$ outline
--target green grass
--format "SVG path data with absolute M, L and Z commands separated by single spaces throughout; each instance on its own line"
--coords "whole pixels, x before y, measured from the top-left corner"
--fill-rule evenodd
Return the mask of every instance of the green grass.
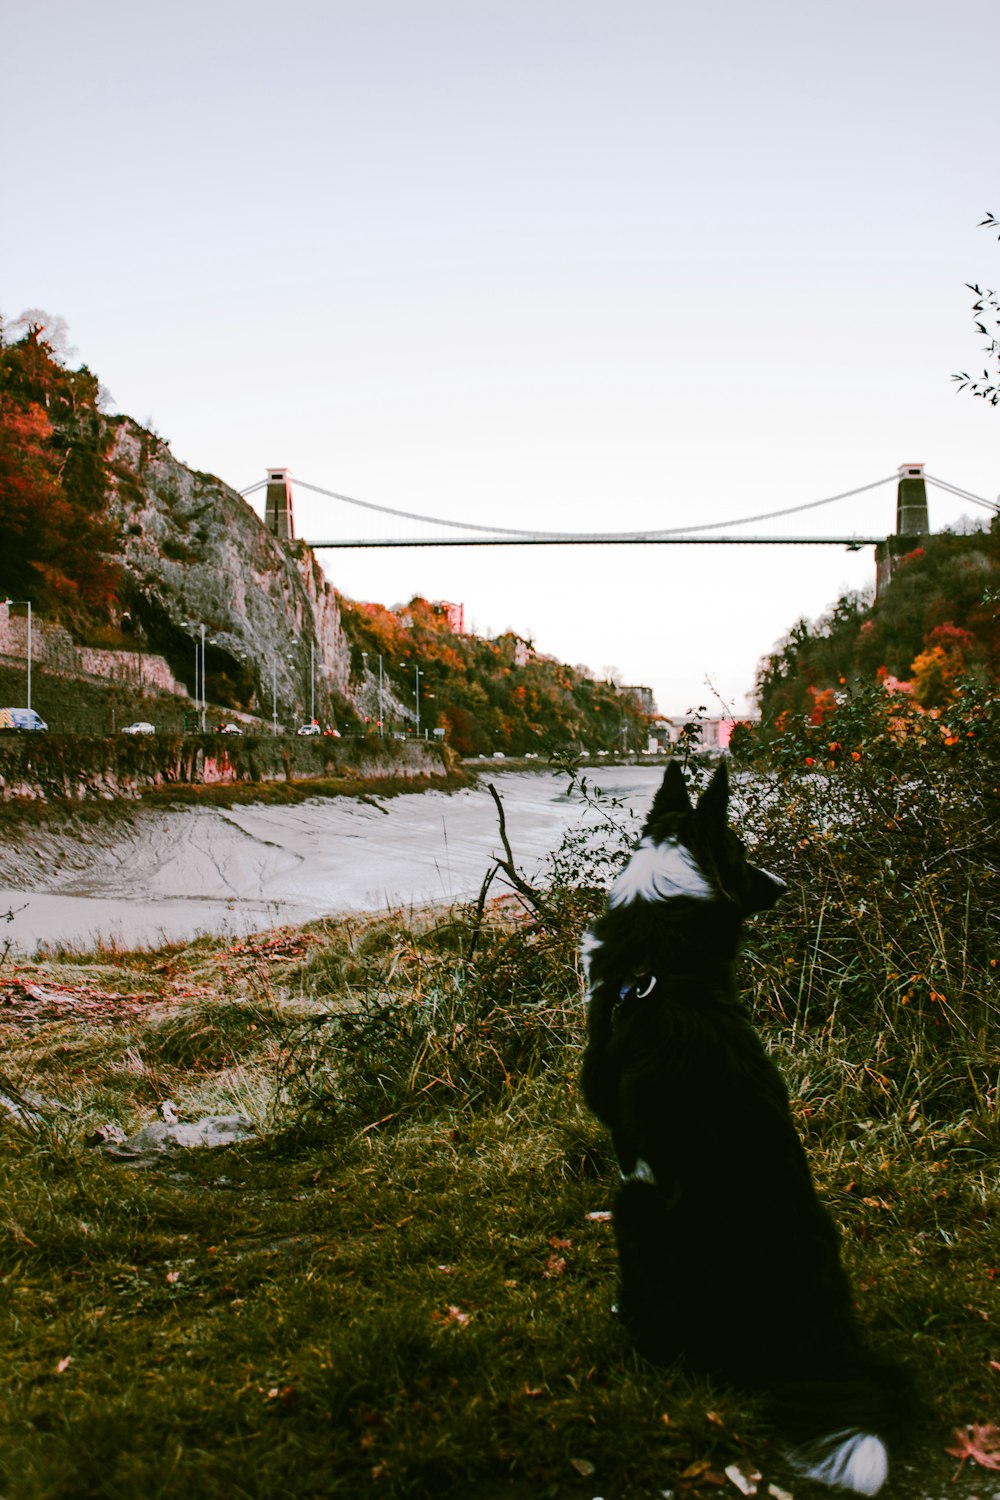
M 331 1496 L 625 1497 L 738 1493 L 723 1473 L 733 1463 L 804 1500 L 817 1489 L 788 1479 L 774 1438 L 745 1396 L 641 1363 L 611 1313 L 616 1271 L 611 1225 L 588 1216 L 610 1208 L 617 1176 L 608 1139 L 584 1108 L 577 1085 L 584 1022 L 575 942 L 598 893 L 563 874 L 541 917 L 511 897 L 474 909 L 346 917 L 235 943 L 207 940 L 154 953 L 101 952 L 0 969 L 0 1035 L 5 1083 L 36 1103 L 28 1122 L 0 1113 L 0 1390 L 0 1491 L 6 1500 Z M 785 1075 L 820 1190 L 840 1224 L 863 1323 L 881 1347 L 913 1368 L 930 1415 L 883 1494 L 890 1500 L 992 1495 L 997 1479 L 970 1463 L 952 1486 L 951 1429 L 995 1418 L 1000 1396 L 996 1335 L 998 1072 L 995 960 L 978 938 L 958 951 L 971 906 L 936 904 L 918 881 L 907 899 L 906 965 L 898 963 L 897 882 L 871 877 L 860 924 L 828 840 L 815 839 L 786 904 L 752 929 L 741 969 L 749 1004 Z M 251 1142 L 129 1166 L 84 1143 L 102 1123 L 137 1129 L 170 1098 L 184 1119 L 242 1110 L 257 1126 Z M 12 979 L 62 984 L 80 1001 L 75 1016 L 34 1022 Z

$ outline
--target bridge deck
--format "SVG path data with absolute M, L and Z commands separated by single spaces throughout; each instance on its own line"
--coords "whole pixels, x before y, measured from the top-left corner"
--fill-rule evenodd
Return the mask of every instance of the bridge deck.
M 831 545 L 855 550 L 885 542 L 885 536 L 713 536 L 698 535 L 646 536 L 642 535 L 594 534 L 569 537 L 565 535 L 521 537 L 502 536 L 482 537 L 403 538 L 387 539 L 369 538 L 309 540 L 304 543 L 313 550 L 338 549 L 437 547 L 627 545 Z

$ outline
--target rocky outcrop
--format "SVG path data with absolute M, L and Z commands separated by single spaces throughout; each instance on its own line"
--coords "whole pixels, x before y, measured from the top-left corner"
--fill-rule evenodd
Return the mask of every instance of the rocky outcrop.
M 168 661 L 173 672 L 194 692 L 196 651 L 204 626 L 207 699 L 270 717 L 276 695 L 278 718 L 289 721 L 307 716 L 313 703 L 320 720 L 335 722 L 338 697 L 348 697 L 351 683 L 350 655 L 335 594 L 312 552 L 302 543 L 278 541 L 240 495 L 216 477 L 190 470 L 176 459 L 162 440 L 126 417 L 113 418 L 113 442 L 109 458 L 114 507 L 121 534 L 128 623 Z

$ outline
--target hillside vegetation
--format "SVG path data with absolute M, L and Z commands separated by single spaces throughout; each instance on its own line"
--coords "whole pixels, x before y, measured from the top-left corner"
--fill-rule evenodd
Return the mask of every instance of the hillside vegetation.
M 402 665 L 401 680 L 413 679 L 413 668 L 420 663 L 421 721 L 444 729 L 448 743 L 461 755 L 488 754 L 497 749 L 522 754 L 577 744 L 591 750 L 645 747 L 647 719 L 634 695 L 608 681 L 600 681 L 535 650 L 533 643 L 508 631 L 492 639 L 455 633 L 443 608 L 418 597 L 399 610 L 341 599 L 341 619 L 355 662 L 367 651 L 370 669 L 378 657 Z
M 989 694 L 1000 684 L 1000 525 L 995 520 L 990 530 L 961 535 L 947 532 L 927 537 L 898 563 L 890 584 L 875 601 L 861 594 L 845 595 L 818 621 L 800 620 L 759 666 L 756 689 L 765 731 L 774 733 L 796 717 L 817 723 L 848 695 L 882 681 L 890 691 L 908 694 L 925 710 L 939 710 L 954 699 L 964 678 Z
M 18 341 L 0 344 L 0 570 L 0 590 L 19 599 L 28 597 L 38 608 L 55 612 L 76 628 L 108 619 L 122 579 L 115 561 L 120 542 L 109 512 L 106 462 L 110 444 L 109 427 L 99 408 L 100 387 L 97 378 L 84 366 L 73 373 L 56 360 L 39 327 L 32 325 Z

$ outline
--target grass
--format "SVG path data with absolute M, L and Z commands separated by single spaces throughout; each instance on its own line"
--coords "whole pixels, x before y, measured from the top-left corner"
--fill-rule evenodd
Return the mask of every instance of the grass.
M 609 1209 L 617 1176 L 608 1139 L 583 1106 L 577 1083 L 584 1020 L 575 942 L 598 898 L 577 849 L 578 880 L 557 862 L 559 881 L 539 912 L 525 896 L 459 909 L 346 917 L 232 943 L 207 939 L 150 953 L 99 952 L 0 968 L 1 1088 L 26 1107 L 0 1112 L 1 1492 L 6 1500 L 331 1496 L 627 1497 L 739 1493 L 724 1471 L 734 1465 L 803 1500 L 818 1491 L 788 1477 L 772 1435 L 745 1396 L 640 1362 L 610 1312 L 616 1270 Z M 884 1493 L 891 1500 L 992 1495 L 997 1479 L 970 1462 L 953 1485 L 952 1428 L 991 1421 L 1000 1393 L 996 1337 L 998 1073 L 995 949 L 974 929 L 992 889 L 980 878 L 962 901 L 918 880 L 907 887 L 904 945 L 898 881 L 868 877 L 863 918 L 842 852 L 820 830 L 782 870 L 794 883 L 788 900 L 751 930 L 742 969 L 748 1001 L 787 1078 L 818 1185 L 839 1222 L 863 1322 L 876 1342 L 912 1367 L 930 1407 L 927 1422 Z M 184 1119 L 240 1110 L 257 1126 L 254 1140 L 127 1165 L 86 1143 L 102 1125 L 135 1131 L 169 1098 Z M 749 811 L 762 844 L 795 825 L 784 802 L 767 816 Z

